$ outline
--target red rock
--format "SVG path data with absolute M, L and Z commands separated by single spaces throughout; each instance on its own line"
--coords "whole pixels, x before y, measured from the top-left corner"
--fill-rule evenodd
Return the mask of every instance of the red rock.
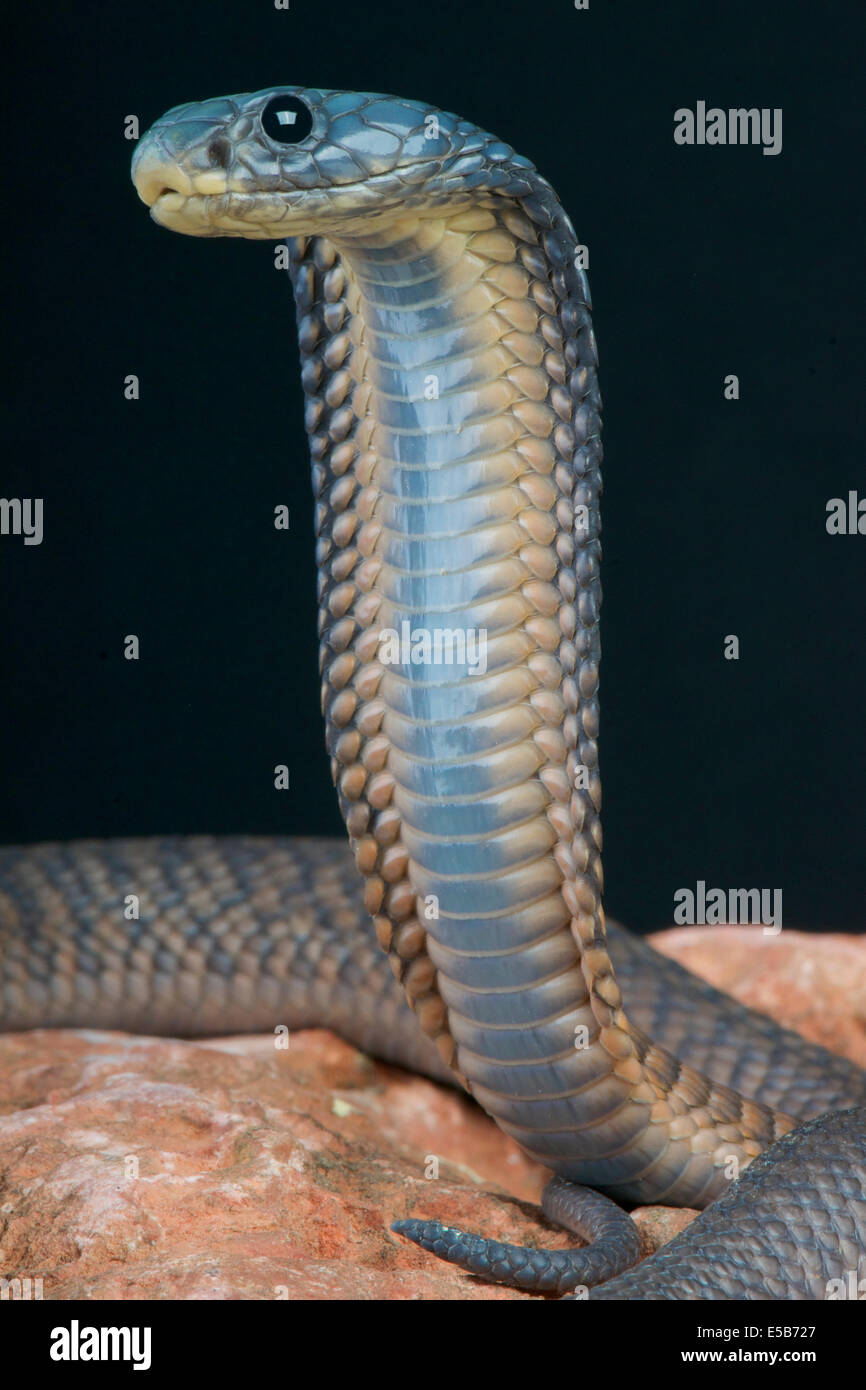
M 0 1250 L 0 1273 L 41 1280 L 45 1299 L 521 1299 L 529 1296 L 493 1286 L 440 1263 L 390 1232 L 390 1221 L 403 1215 L 427 1216 L 509 1241 L 560 1248 L 576 1242 L 565 1232 L 549 1227 L 535 1207 L 546 1175 L 462 1095 L 372 1061 L 324 1030 L 298 1033 L 284 1052 L 263 1036 L 187 1042 L 78 1031 L 42 1031 L 0 1037 Z M 822 1040 L 842 1039 L 863 1060 L 866 947 L 852 939 L 785 932 L 775 939 L 744 928 L 689 928 L 660 934 L 653 943 L 722 987 Z M 695 1213 L 648 1207 L 636 1213 L 648 1251 L 671 1238 Z M 438 1178 L 425 1177 L 431 1157 L 439 1157 Z M 823 1025 L 824 1011 L 832 1021 L 832 1038 Z
M 760 925 L 672 928 L 647 938 L 655 948 L 732 996 L 827 1048 L 866 1066 L 866 938 L 837 934 L 806 933 L 784 928 L 776 935 L 765 934 Z
M 131 1038 L 121 1034 L 43 1031 L 0 1038 L 0 1169 L 6 1174 L 0 1205 L 1 1270 L 8 1277 L 43 1279 L 43 1298 L 376 1299 L 518 1298 L 516 1291 L 494 1288 L 439 1263 L 389 1232 L 391 1220 L 420 1212 L 517 1242 L 549 1235 L 552 1245 L 568 1244 L 566 1233 L 542 1228 L 532 1207 L 544 1175 L 464 1097 L 369 1060 L 328 1032 L 298 1033 L 287 1051 L 275 1051 L 273 1039 L 257 1037 L 200 1043 Z M 427 1155 L 440 1154 L 438 1180 L 424 1179 Z M 525 1199 L 495 1191 L 497 1182 Z

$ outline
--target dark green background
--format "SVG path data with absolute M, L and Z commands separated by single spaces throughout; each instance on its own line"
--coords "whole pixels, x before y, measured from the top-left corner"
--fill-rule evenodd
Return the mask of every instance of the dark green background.
M 40 548 L 3 538 L 2 840 L 170 832 L 340 833 L 319 720 L 310 490 L 289 283 L 273 271 L 270 244 L 182 239 L 152 225 L 129 182 L 123 116 L 136 112 L 143 127 L 176 103 L 284 83 L 400 93 L 476 120 L 538 163 L 588 244 L 606 414 L 602 728 L 608 910 L 639 930 L 667 923 L 679 886 L 782 887 L 786 925 L 859 929 L 864 921 L 864 658 L 866 538 L 828 538 L 824 525 L 826 499 L 866 483 L 863 463 L 861 6 L 847 3 L 593 3 L 585 14 L 564 0 L 349 4 L 294 0 L 288 14 L 249 0 L 144 5 L 41 5 L 6 19 L 12 61 L 3 146 L 7 292 L 13 322 L 6 356 L 3 495 L 45 497 L 45 540 Z M 772 159 L 756 148 L 678 148 L 673 141 L 673 111 L 701 100 L 721 106 L 783 107 L 783 153 Z M 271 529 L 275 503 L 292 507 L 290 535 Z M 272 790 L 276 762 L 291 766 L 291 792 Z M 141 376 L 142 401 L 123 401 L 125 373 Z M 122 637 L 139 634 L 143 659 L 123 661 Z M 741 636 L 740 662 L 722 660 L 724 634 Z M 739 374 L 741 401 L 723 401 L 722 379 Z

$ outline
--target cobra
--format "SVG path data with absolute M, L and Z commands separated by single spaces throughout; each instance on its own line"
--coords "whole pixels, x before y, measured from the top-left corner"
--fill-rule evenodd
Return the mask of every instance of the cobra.
M 508 145 L 459 117 L 395 97 L 288 87 L 176 107 L 149 129 L 134 153 L 133 181 L 157 224 L 185 234 L 285 241 L 296 304 L 316 508 L 323 708 L 332 769 L 352 849 L 310 841 L 138 841 L 7 851 L 2 890 L 38 944 L 5 951 L 6 1020 L 71 1022 L 86 1021 L 187 1031 L 257 1025 L 290 1007 L 290 1024 L 327 1023 L 374 1052 L 461 1083 L 500 1127 L 554 1174 L 543 1199 L 548 1214 L 592 1241 L 585 1249 L 529 1252 L 421 1221 L 395 1227 L 424 1247 L 488 1277 L 558 1293 L 596 1284 L 596 1297 L 820 1297 L 850 1269 L 866 1276 L 866 1077 L 854 1067 L 743 1009 L 604 922 L 598 762 L 600 406 L 589 292 L 572 225 L 545 179 Z M 634 1225 L 614 1200 L 708 1207 L 681 1238 L 627 1274 L 638 1252 Z M 485 635 L 485 662 L 460 666 L 440 650 L 425 662 L 384 655 L 382 635 L 410 629 Z M 105 897 L 144 872 L 155 904 L 128 949 L 104 938 Z M 111 950 L 114 998 L 104 1001 L 82 986 L 85 964 Z M 415 1018 L 370 948 L 370 918 Z M 184 931 L 167 931 L 159 900 L 184 913 Z M 67 971 L 60 1003 L 52 986 L 52 960 Z

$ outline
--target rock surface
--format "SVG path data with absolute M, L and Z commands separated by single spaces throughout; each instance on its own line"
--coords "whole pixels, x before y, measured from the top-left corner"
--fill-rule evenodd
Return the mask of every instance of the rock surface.
M 811 1040 L 866 1067 L 866 938 L 836 934 L 809 934 L 785 929 L 776 934 L 766 934 L 760 926 L 678 927 L 649 937 L 652 946 L 745 1004 L 778 1020 Z
M 286 1049 L 264 1036 L 186 1042 L 77 1031 L 23 1033 L 0 1039 L 0 1275 L 41 1280 L 44 1299 L 523 1299 L 528 1295 L 488 1285 L 417 1250 L 389 1231 L 390 1220 L 407 1215 L 427 1216 L 513 1242 L 564 1248 L 574 1239 L 546 1224 L 535 1207 L 546 1175 L 463 1096 L 368 1059 L 330 1033 L 313 1030 L 293 1035 Z M 684 928 L 655 936 L 653 944 L 743 1000 L 866 1064 L 866 943 L 840 936 L 762 935 L 759 928 Z M 657 1207 L 637 1212 L 648 1252 L 673 1236 L 694 1214 Z

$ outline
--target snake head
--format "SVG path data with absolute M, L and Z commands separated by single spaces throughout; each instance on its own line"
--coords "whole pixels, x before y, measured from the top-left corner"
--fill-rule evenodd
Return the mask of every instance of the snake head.
M 375 218 L 390 219 L 397 211 L 421 209 L 433 216 L 444 206 L 458 206 L 485 189 L 504 194 L 526 192 L 535 166 L 488 133 L 455 115 L 419 103 L 384 95 L 284 87 L 173 107 L 139 140 L 132 162 L 132 180 L 155 221 L 175 231 L 197 236 L 235 236 L 267 240 L 307 234 L 353 235 Z

